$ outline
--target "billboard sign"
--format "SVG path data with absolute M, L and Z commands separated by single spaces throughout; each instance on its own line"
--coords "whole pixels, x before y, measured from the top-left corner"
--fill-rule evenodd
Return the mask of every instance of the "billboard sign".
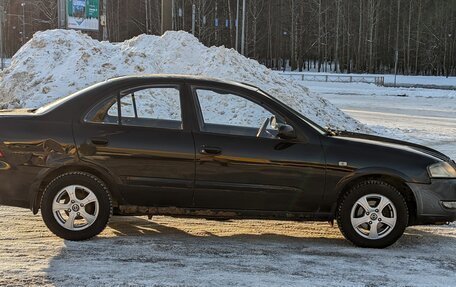
M 99 0 L 67 0 L 67 28 L 71 29 L 86 30 L 99 30 Z

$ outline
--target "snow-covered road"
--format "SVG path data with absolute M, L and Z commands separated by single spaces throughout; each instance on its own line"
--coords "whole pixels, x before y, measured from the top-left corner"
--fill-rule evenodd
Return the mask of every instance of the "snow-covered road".
M 408 227 L 403 237 L 395 245 L 383 250 L 362 249 L 354 247 L 342 237 L 337 228 L 325 223 L 304 223 L 254 220 L 221 222 L 191 219 L 176 219 L 168 217 L 154 217 L 151 221 L 144 217 L 114 217 L 108 228 L 98 238 L 85 242 L 74 242 L 64 241 L 52 235 L 43 224 L 39 215 L 34 216 L 27 210 L 0 206 L 0 285 L 22 286 L 39 285 L 64 286 L 454 286 L 456 282 L 456 222 L 449 226 L 434 226 Z M 317 92 L 359 120 L 380 130 L 384 127 L 392 128 L 403 137 L 413 138 L 443 151 L 456 159 L 456 99 L 449 97 L 435 99 L 410 95 L 406 97 L 349 93 L 338 87 L 339 92 L 331 92 L 324 86 L 308 83 L 311 91 Z M 366 88 L 361 86 L 359 93 Z
M 356 248 L 343 239 L 337 228 L 324 223 L 304 223 L 269 221 L 231 221 L 221 222 L 191 219 L 175 219 L 168 217 L 155 217 L 151 222 L 144 217 L 114 217 L 110 225 L 99 237 L 87 242 L 71 242 L 58 239 L 47 231 L 39 216 L 32 216 L 29 211 L 14 208 L 0 207 L 0 221 L 2 228 L 0 232 L 0 285 L 28 286 L 33 285 L 78 286 L 453 286 L 456 279 L 456 228 L 447 226 L 408 228 L 400 241 L 388 249 L 378 250 Z

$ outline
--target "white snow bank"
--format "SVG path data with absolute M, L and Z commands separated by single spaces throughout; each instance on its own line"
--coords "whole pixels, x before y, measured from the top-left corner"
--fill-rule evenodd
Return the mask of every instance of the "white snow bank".
M 11 65 L 0 74 L 0 103 L 3 108 L 16 108 L 20 107 L 35 108 L 84 88 L 95 83 L 117 76 L 137 74 L 182 74 L 203 75 L 228 80 L 246 82 L 257 86 L 289 105 L 320 125 L 349 130 L 368 131 L 362 124 L 345 114 L 321 97 L 309 93 L 307 88 L 298 81 L 286 79 L 262 65 L 239 54 L 235 50 L 222 47 L 206 47 L 192 35 L 181 31 L 166 32 L 162 37 L 142 35 L 118 44 L 97 41 L 79 32 L 68 30 L 49 30 L 36 33 L 33 38 L 20 49 L 12 59 Z

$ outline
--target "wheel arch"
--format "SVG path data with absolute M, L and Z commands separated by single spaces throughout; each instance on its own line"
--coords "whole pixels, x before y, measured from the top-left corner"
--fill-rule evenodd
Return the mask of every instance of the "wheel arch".
M 399 172 L 392 172 L 388 170 L 387 172 L 358 172 L 358 173 L 349 175 L 340 180 L 336 187 L 336 196 L 337 200 L 333 207 L 333 213 L 336 217 L 337 206 L 341 203 L 342 198 L 356 185 L 361 182 L 369 180 L 377 180 L 385 182 L 391 185 L 397 189 L 403 196 L 407 204 L 409 211 L 409 225 L 413 225 L 416 220 L 417 214 L 417 202 L 414 193 L 406 183 L 410 181 L 411 179 Z
M 118 206 L 119 202 L 122 202 L 122 198 L 118 189 L 118 183 L 113 175 L 107 171 L 101 168 L 91 164 L 79 163 L 77 164 L 66 165 L 53 169 L 47 171 L 47 172 L 40 176 L 36 183 L 30 192 L 30 204 L 33 214 L 37 214 L 40 208 L 40 203 L 45 189 L 48 184 L 55 178 L 60 175 L 68 172 L 72 172 L 76 171 L 89 173 L 99 178 L 106 184 L 111 195 L 113 202 L 113 206 L 114 208 Z

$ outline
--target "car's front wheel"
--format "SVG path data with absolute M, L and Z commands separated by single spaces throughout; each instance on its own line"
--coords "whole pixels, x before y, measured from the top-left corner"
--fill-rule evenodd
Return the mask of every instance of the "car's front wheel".
M 408 223 L 408 209 L 404 198 L 400 192 L 393 186 L 385 182 L 377 180 L 368 180 L 355 185 L 341 200 L 338 208 L 337 217 L 338 225 L 344 237 L 359 247 L 383 248 L 395 243 L 402 235 Z
M 45 189 L 41 202 L 41 211 L 43 220 L 49 229 L 56 235 L 64 239 L 77 241 L 89 239 L 99 234 L 107 225 L 112 213 L 112 205 L 110 195 L 104 182 L 93 175 L 85 172 L 68 172 L 57 177 L 49 183 Z

